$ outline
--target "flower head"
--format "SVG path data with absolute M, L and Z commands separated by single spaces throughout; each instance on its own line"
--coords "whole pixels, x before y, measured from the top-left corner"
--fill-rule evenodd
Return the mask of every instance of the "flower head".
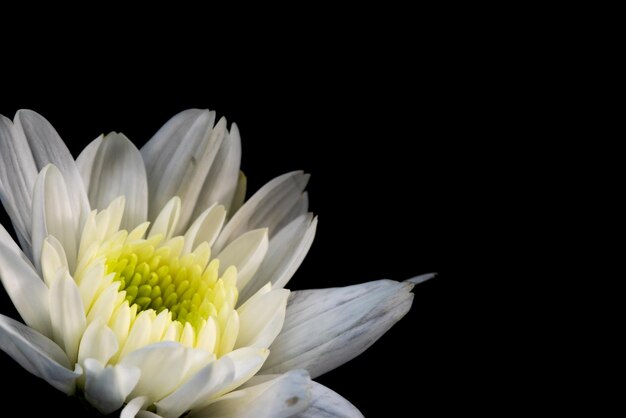
M 307 175 L 297 171 L 273 179 L 244 203 L 246 179 L 240 171 L 241 147 L 237 125 L 228 129 L 224 117 L 215 123 L 215 112 L 191 109 L 174 116 L 140 151 L 122 134 L 113 133 L 96 139 L 74 160 L 55 130 L 43 117 L 29 110 L 18 111 L 13 121 L 0 115 L 0 198 L 11 219 L 19 246 L 0 225 L 0 279 L 25 324 L 0 314 L 0 347 L 29 371 L 65 393 L 82 396 L 103 414 L 121 410 L 121 417 L 159 417 L 302 416 L 361 416 L 357 409 L 334 392 L 310 380 L 359 355 L 408 311 L 412 301 L 411 287 L 433 275 L 426 275 L 401 283 L 383 280 L 342 288 L 290 292 L 284 288 L 301 263 L 313 241 L 318 219 L 308 212 Z

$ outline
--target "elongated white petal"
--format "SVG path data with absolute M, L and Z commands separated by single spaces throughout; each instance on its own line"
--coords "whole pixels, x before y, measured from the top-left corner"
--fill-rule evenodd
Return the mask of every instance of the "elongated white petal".
M 71 203 L 68 191 L 63 176 L 56 166 L 48 165 L 43 168 L 36 181 L 33 196 L 32 237 L 33 254 L 35 266 L 40 264 L 43 241 L 48 235 L 53 235 L 63 246 L 71 273 L 75 268 L 79 238 L 79 223 L 80 213 L 76 213 Z
M 83 152 L 77 161 L 87 191 L 91 208 L 100 210 L 107 208 L 112 201 L 119 196 L 125 196 L 125 209 L 122 224 L 123 229 L 130 230 L 147 220 L 148 204 L 148 188 L 145 168 L 140 152 L 123 134 L 111 133 L 105 137 L 94 140 Z
M 129 401 L 120 414 L 120 418 L 135 418 L 140 410 L 142 408 L 147 405 L 149 399 L 145 396 L 139 396 Z
M 240 209 L 243 204 L 244 203 L 247 189 L 247 179 L 244 173 L 240 170 L 235 192 L 232 201 L 228 214 L 229 218 Z
M 162 418 L 161 416 L 146 410 L 142 410 L 137 413 L 136 418 Z
M 234 265 L 237 269 L 237 285 L 238 289 L 243 289 L 262 263 L 268 248 L 268 238 L 267 229 L 258 229 L 246 233 L 241 236 L 228 245 L 228 246 L 216 256 L 220 261 L 220 276 L 229 266 Z
M 42 248 L 41 263 L 41 269 L 44 280 L 49 288 L 55 280 L 59 277 L 59 271 L 65 270 L 69 270 L 69 268 L 66 255 L 62 245 L 54 236 L 50 235 L 44 239 Z
M 206 210 L 197 218 L 184 235 L 185 241 L 184 254 L 191 252 L 202 242 L 207 242 L 209 246 L 213 244 L 219 233 L 223 225 L 225 219 L 226 213 L 224 206 L 219 205 L 215 205 Z
M 0 224 L 0 280 L 20 315 L 27 324 L 47 336 L 52 336 L 52 330 L 50 322 L 49 303 L 49 290 L 32 266 Z
M 313 378 L 333 369 L 362 353 L 407 313 L 413 300 L 412 283 L 408 282 L 401 283 L 388 280 L 380 280 L 347 287 L 292 292 L 288 303 L 286 319 L 282 330 L 271 347 L 271 353 L 263 369 L 265 373 L 278 373 L 296 368 L 305 368 Z
M 141 395 L 148 396 L 150 403 L 157 401 L 168 395 L 189 377 L 210 362 L 214 358 L 203 350 L 184 348 L 180 343 L 162 342 L 146 346 L 129 354 L 122 359 L 121 364 L 138 367 L 141 371 L 141 377 L 130 397 Z
M 45 380 L 55 388 L 67 394 L 73 394 L 75 389 L 75 382 L 81 373 L 70 370 L 70 364 L 63 350 L 51 340 L 32 329 L 12 319 L 0 314 L 0 348 L 29 372 Z
M 214 204 L 219 204 L 224 206 L 228 212 L 237 188 L 241 158 L 241 142 L 238 127 L 233 123 L 230 131 L 226 133 L 201 190 L 194 209 L 193 218 L 195 218 L 207 208 Z
M 289 294 L 289 290 L 283 289 L 277 289 L 265 294 L 258 294 L 253 297 L 245 304 L 238 309 L 240 324 L 238 338 L 235 347 L 243 347 L 248 346 L 268 348 L 279 333 L 284 323 L 287 300 Z
M 284 418 L 293 417 L 307 409 L 311 399 L 311 379 L 305 370 L 293 370 L 285 374 L 255 386 L 251 386 L 223 397 L 215 402 L 202 409 L 192 411 L 189 418 L 224 418 L 228 417 L 247 418 Z
M 215 114 L 206 110 L 191 109 L 180 113 L 169 120 L 141 150 L 145 162 L 148 175 L 150 199 L 150 217 L 154 218 L 158 210 L 173 196 L 180 196 L 182 202 L 180 227 L 182 232 L 186 227 L 195 207 L 198 196 L 220 147 L 223 140 L 226 128 L 226 122 L 223 117 L 213 128 Z
M 43 117 L 35 112 L 28 110 L 19 110 L 16 114 L 14 120 L 16 128 L 23 133 L 29 145 L 38 171 L 42 169 L 49 164 L 54 164 L 60 172 L 64 180 L 69 198 L 69 203 L 75 216 L 77 225 L 81 228 L 90 210 L 86 193 L 74 160 L 65 144 L 51 124 Z
M 312 394 L 310 405 L 298 418 L 363 418 L 363 414 L 353 405 L 347 400 L 335 392 L 324 386 L 316 382 L 312 382 L 311 390 Z
M 101 364 L 106 364 L 117 351 L 119 346 L 115 333 L 101 321 L 94 321 L 86 329 L 81 339 L 78 357 L 78 362 L 82 363 L 87 359 L 92 359 L 96 360 Z
M 201 409 L 208 405 L 215 399 L 235 389 L 245 383 L 258 372 L 269 353 L 267 349 L 262 349 L 246 347 L 234 351 L 224 356 L 217 361 L 209 364 L 168 397 L 157 403 L 157 411 L 167 417 L 175 417 L 178 412 L 193 409 Z
M 233 216 L 224 228 L 215 245 L 215 251 L 219 251 L 230 242 L 247 231 L 259 228 L 268 228 L 270 237 L 278 231 L 281 225 L 286 224 L 299 215 L 306 213 L 306 207 L 303 213 L 295 213 L 291 210 L 297 207 L 299 212 L 303 209 L 299 203 L 303 198 L 302 194 L 310 176 L 301 172 L 291 172 L 275 178 L 264 186 L 249 199 Z
M 80 339 L 86 327 L 86 319 L 83 305 L 79 290 L 74 281 L 67 272 L 60 272 L 61 277 L 54 282 L 50 290 L 50 314 L 54 339 L 59 345 L 63 347 L 71 363 L 75 363 L 78 356 L 78 350 Z
M 32 205 L 32 193 L 38 171 L 27 141 L 22 132 L 18 130 L 8 118 L 0 115 L 0 184 L 2 184 L 2 191 L 1 195 L 2 203 L 11 219 L 22 245 L 26 245 L 30 252 L 30 237 Z
M 110 366 L 104 367 L 98 360 L 87 358 L 84 363 L 86 377 L 84 390 L 86 399 L 103 414 L 108 414 L 120 408 L 128 395 L 136 385 L 140 377 L 141 372 L 138 368 L 122 365 Z
M 179 221 L 181 205 L 180 197 L 173 197 L 163 208 L 156 218 L 151 228 L 148 236 L 149 238 L 158 234 L 163 234 L 165 242 L 172 236 L 176 229 Z
M 280 288 L 285 286 L 303 261 L 311 246 L 315 235 L 317 224 L 317 218 L 313 218 L 312 214 L 300 215 L 270 239 L 267 254 L 259 269 L 241 292 L 239 296 L 239 301 L 245 301 L 267 283 L 271 282 L 273 288 Z

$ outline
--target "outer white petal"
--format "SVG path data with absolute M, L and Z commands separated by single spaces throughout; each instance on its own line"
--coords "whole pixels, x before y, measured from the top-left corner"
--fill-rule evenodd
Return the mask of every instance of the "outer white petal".
M 0 280 L 20 315 L 28 325 L 47 336 L 52 336 L 52 330 L 50 322 L 49 303 L 49 290 L 25 256 L 0 224 Z
M 241 142 L 239 132 L 236 124 L 232 124 L 230 132 L 227 131 L 223 141 L 215 158 L 198 197 L 193 216 L 194 219 L 207 208 L 214 204 L 220 204 L 229 210 L 238 185 L 240 163 L 241 161 Z
M 347 400 L 335 392 L 324 386 L 316 382 L 312 382 L 311 390 L 312 396 L 310 405 L 298 418 L 363 418 L 363 414 L 353 405 Z
M 32 329 L 12 319 L 0 314 L 0 348 L 29 372 L 45 380 L 55 388 L 67 394 L 73 394 L 76 380 L 81 374 L 80 368 L 76 373 L 69 369 L 70 364 L 63 350 L 51 340 Z
M 414 296 L 410 291 L 415 284 L 408 281 L 400 283 L 388 280 L 380 280 L 357 285 L 339 288 L 299 291 L 292 292 L 288 303 L 285 323 L 281 332 L 271 347 L 271 354 L 263 368 L 264 373 L 278 373 L 297 368 L 305 368 L 313 378 L 331 370 L 359 355 L 370 346 L 409 311 Z
M 128 402 L 128 403 L 121 412 L 120 418 L 132 418 L 136 417 L 141 408 L 142 408 L 148 404 L 148 398 L 145 396 L 141 396 L 135 398 Z
M 267 283 L 271 282 L 273 288 L 280 288 L 285 286 L 303 261 L 311 246 L 315 235 L 317 224 L 317 218 L 313 218 L 312 214 L 300 215 L 270 239 L 268 251 L 259 269 L 244 289 L 240 292 L 239 301 L 245 301 Z
M 129 354 L 123 358 L 120 364 L 138 367 L 141 371 L 141 377 L 130 397 L 141 395 L 148 396 L 150 403 L 157 401 L 168 395 L 172 392 L 188 378 L 210 362 L 214 358 L 203 350 L 184 348 L 180 343 L 166 342 L 161 342 L 144 347 Z
M 220 148 L 226 129 L 226 122 L 223 117 L 213 128 L 215 114 L 206 110 L 191 109 L 180 113 L 169 120 L 141 150 L 146 166 L 149 184 L 150 202 L 150 218 L 154 218 L 158 210 L 173 196 L 179 196 L 182 200 L 180 229 L 184 230 L 192 214 L 199 194 L 208 174 L 214 159 Z
M 142 410 L 137 413 L 136 418 L 162 418 L 161 416 L 146 410 Z
M 22 245 L 26 246 L 25 250 L 30 251 L 30 236 L 32 204 L 32 192 L 38 171 L 27 141 L 22 132 L 18 130 L 8 118 L 0 115 L 0 183 L 2 187 L 0 198 L 11 219 Z
M 61 277 L 54 282 L 50 290 L 50 315 L 52 326 L 53 335 L 56 342 L 63 347 L 71 363 L 75 363 L 77 361 L 80 339 L 86 327 L 86 319 L 85 312 L 79 290 L 74 281 L 67 272 L 60 272 Z
M 156 218 L 150 230 L 148 237 L 151 237 L 162 233 L 164 237 L 163 241 L 167 241 L 174 233 L 177 227 L 179 221 L 181 205 L 181 200 L 177 197 L 173 197 L 163 208 Z
M 207 209 L 201 214 L 197 218 L 184 235 L 185 241 L 185 246 L 183 252 L 185 254 L 195 250 L 196 247 L 203 242 L 207 242 L 209 246 L 213 244 L 219 233 L 223 225 L 226 215 L 226 211 L 224 207 L 220 205 L 214 205 Z
M 286 306 L 289 294 L 289 290 L 283 289 L 277 289 L 265 294 L 258 294 L 253 297 L 238 309 L 239 318 L 240 324 L 238 337 L 235 347 L 244 347 L 248 346 L 268 348 L 279 333 L 284 323 Z
M 119 346 L 115 333 L 101 321 L 94 321 L 86 329 L 81 339 L 78 357 L 78 362 L 82 363 L 87 359 L 95 359 L 101 364 L 106 364 L 117 351 Z
M 253 195 L 232 217 L 221 233 L 215 245 L 215 251 L 219 251 L 239 236 L 248 231 L 259 228 L 268 228 L 270 237 L 278 231 L 281 227 L 300 215 L 306 213 L 306 207 L 303 211 L 302 201 L 307 199 L 302 195 L 308 181 L 309 176 L 301 172 L 291 172 L 278 177 L 269 182 Z
M 110 133 L 106 137 L 94 140 L 83 152 L 77 161 L 85 186 L 88 191 L 89 200 L 92 208 L 100 210 L 107 208 L 114 199 L 121 195 L 125 196 L 125 209 L 122 224 L 123 229 L 130 230 L 146 220 L 148 209 L 148 188 L 145 168 L 140 152 L 128 138 L 122 134 Z
M 53 165 L 47 165 L 42 170 L 37 178 L 33 194 L 32 239 L 33 254 L 35 266 L 39 266 L 40 262 L 43 240 L 49 235 L 55 236 L 63 246 L 67 257 L 67 261 L 71 272 L 75 267 L 80 232 L 79 227 L 80 212 L 76 212 L 70 201 L 70 196 L 63 177 L 57 167 Z
M 16 114 L 14 120 L 16 128 L 23 133 L 28 143 L 38 171 L 49 164 L 54 164 L 59 170 L 65 182 L 72 211 L 77 218 L 76 223 L 81 228 L 90 210 L 87 196 L 73 158 L 66 146 L 56 131 L 47 120 L 35 112 L 28 110 L 19 110 Z
M 120 408 L 128 395 L 136 385 L 140 377 L 141 372 L 138 368 L 121 365 L 103 367 L 101 363 L 94 359 L 86 359 L 84 365 L 86 377 L 84 390 L 86 399 L 103 414 L 108 414 Z
M 241 236 L 228 245 L 225 249 L 218 254 L 216 258 L 220 260 L 220 276 L 229 266 L 234 265 L 237 270 L 237 285 L 238 289 L 244 288 L 261 264 L 267 252 L 268 246 L 268 236 L 267 229 L 258 229 L 246 233 Z
M 244 173 L 240 170 L 235 192 L 232 201 L 229 211 L 229 218 L 240 209 L 243 204 L 244 203 L 247 189 L 247 179 Z
M 190 418 L 272 418 L 284 418 L 293 417 L 307 409 L 311 398 L 311 381 L 306 371 L 302 370 L 293 370 L 278 377 L 255 386 L 251 386 L 236 392 L 231 393 L 202 409 L 191 411 Z

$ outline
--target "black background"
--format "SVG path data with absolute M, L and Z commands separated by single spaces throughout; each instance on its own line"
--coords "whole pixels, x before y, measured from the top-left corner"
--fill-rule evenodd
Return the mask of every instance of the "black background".
M 42 114 L 54 125 L 75 156 L 96 136 L 113 130 L 125 133 L 139 148 L 174 114 L 189 107 L 209 108 L 240 126 L 243 152 L 242 168 L 248 177 L 248 196 L 273 177 L 300 168 L 312 174 L 308 188 L 311 210 L 320 216 L 317 234 L 310 252 L 288 287 L 298 289 L 342 286 L 383 278 L 399 280 L 436 270 L 440 276 L 414 289 L 415 301 L 410 313 L 361 356 L 316 380 L 346 397 L 367 416 L 429 415 L 432 410 L 441 414 L 456 404 L 461 375 L 456 365 L 470 343 L 459 334 L 465 312 L 458 306 L 462 296 L 457 285 L 465 280 L 465 263 L 458 255 L 471 248 L 464 231 L 477 197 L 470 176 L 475 171 L 469 154 L 477 150 L 467 134 L 469 105 L 459 79 L 458 62 L 444 58 L 448 52 L 416 59 L 424 52 L 418 49 L 407 57 L 382 48 L 366 54 L 326 56 L 312 55 L 271 66 L 262 58 L 239 66 L 223 57 L 213 62 L 228 74 L 216 74 L 205 66 L 186 61 L 171 72 L 159 68 L 160 60 L 140 70 L 115 60 L 84 64 L 71 68 L 61 77 L 37 67 L 34 75 L 5 81 L 8 85 L 0 99 L 0 112 L 11 119 L 18 108 L 30 108 Z M 5 381 L 12 382 L 0 395 L 4 403 L 26 392 L 33 395 L 30 414 L 35 417 L 62 407 L 66 416 L 85 416 L 80 405 L 27 373 L 1 352 L 0 365 Z M 12 316 L 16 315 L 6 295 L 2 294 L 0 312 Z M 10 229 L 4 214 L 1 222 Z M 95 73 L 96 65 L 105 71 Z

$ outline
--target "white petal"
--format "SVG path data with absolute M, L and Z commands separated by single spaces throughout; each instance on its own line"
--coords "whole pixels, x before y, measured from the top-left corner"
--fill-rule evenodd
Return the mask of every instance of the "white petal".
M 156 218 L 148 235 L 149 238 L 158 234 L 163 234 L 164 237 L 163 241 L 168 241 L 175 231 L 177 227 L 179 219 L 181 206 L 181 200 L 177 197 L 173 197 L 163 208 Z
M 96 360 L 102 364 L 106 364 L 117 351 L 119 346 L 114 332 L 101 321 L 94 321 L 88 326 L 83 335 L 80 344 L 78 358 L 78 362 L 82 364 L 85 360 L 90 358 Z
M 270 239 L 268 251 L 258 271 L 239 295 L 239 301 L 245 301 L 267 283 L 271 282 L 273 288 L 280 288 L 285 286 L 303 261 L 311 246 L 315 235 L 317 224 L 317 218 L 313 218 L 312 214 L 300 215 Z
M 52 326 L 53 335 L 56 342 L 63 347 L 71 363 L 75 363 L 77 359 L 79 343 L 86 326 L 86 319 L 83 305 L 79 290 L 74 281 L 67 272 L 60 272 L 61 277 L 54 282 L 50 290 L 50 315 Z
M 106 415 L 120 408 L 128 395 L 136 385 L 140 377 L 140 370 L 135 367 L 128 367 L 123 365 L 109 366 L 105 367 L 98 361 L 94 359 L 86 359 L 84 363 L 86 376 L 85 385 L 85 398 L 102 413 Z
M 71 273 L 75 269 L 80 230 L 79 226 L 80 212 L 76 213 L 71 203 L 65 181 L 60 171 L 53 165 L 48 165 L 42 169 L 37 179 L 33 194 L 32 239 L 33 254 L 35 266 L 39 266 L 40 262 L 43 240 L 49 235 L 54 235 L 62 245 L 65 251 Z
M 264 373 L 278 373 L 297 368 L 305 368 L 313 378 L 333 369 L 362 353 L 409 311 L 414 296 L 410 291 L 414 285 L 409 282 L 400 283 L 388 280 L 379 280 L 349 287 L 300 291 L 292 292 L 288 303 L 286 319 L 282 330 L 271 347 L 271 354 L 264 366 Z
M 47 336 L 52 336 L 52 330 L 50 322 L 49 303 L 49 290 L 32 266 L 0 224 L 0 280 L 20 315 L 27 324 Z
M 146 220 L 148 208 L 148 188 L 145 168 L 140 152 L 130 140 L 122 134 L 110 133 L 103 139 L 99 138 L 94 141 L 95 145 L 87 147 L 83 153 L 88 153 L 82 158 L 77 159 L 86 186 L 91 207 L 99 210 L 107 208 L 112 201 L 119 196 L 125 196 L 125 209 L 122 224 L 123 229 L 130 230 Z M 92 151 L 97 146 L 94 154 Z
M 69 369 L 70 364 L 63 350 L 51 340 L 32 329 L 12 319 L 0 314 L 0 348 L 29 372 L 45 380 L 55 388 L 67 394 L 73 394 L 76 380 L 81 373 L 75 372 Z
M 192 412 L 188 417 L 193 418 L 224 418 L 229 417 L 236 418 L 284 418 L 293 417 L 307 409 L 311 398 L 311 381 L 305 370 L 294 370 L 278 377 L 255 386 L 251 386 L 223 397 L 205 408 Z
M 289 290 L 283 289 L 277 289 L 265 294 L 258 294 L 238 309 L 240 324 L 239 332 L 236 347 L 242 347 L 249 346 L 266 348 L 269 347 L 279 333 L 284 323 L 286 305 L 289 294 Z
M 18 130 L 8 118 L 0 115 L 0 182 L 2 186 L 2 192 L 0 196 L 16 230 L 21 242 L 27 244 L 30 248 L 30 237 L 32 205 L 32 193 L 38 171 L 27 141 L 22 132 Z
M 121 364 L 138 367 L 141 371 L 141 377 L 131 396 L 144 395 L 148 396 L 150 403 L 157 401 L 168 395 L 172 392 L 189 377 L 208 364 L 214 357 L 202 350 L 184 348 L 180 343 L 162 342 L 146 346 L 129 354 L 122 359 Z
M 363 414 L 353 405 L 347 400 L 335 392 L 324 386 L 316 382 L 312 382 L 311 390 L 312 394 L 311 403 L 309 407 L 298 417 L 301 418 L 363 418 Z
M 238 128 L 234 123 L 226 134 L 203 185 L 194 210 L 194 214 L 192 218 L 195 218 L 207 208 L 214 204 L 219 204 L 224 206 L 228 210 L 233 200 L 237 188 L 239 176 L 239 171 L 241 159 L 241 142 Z
M 102 134 L 87 145 L 76 159 L 75 163 L 83 182 L 85 190 L 88 191 L 92 177 L 92 170 L 93 164 L 103 139 L 104 139 L 104 135 Z
M 121 412 L 120 418 L 132 418 L 136 417 L 141 408 L 148 405 L 148 398 L 145 396 L 141 396 L 133 399 L 127 404 Z
M 151 329 L 151 325 L 152 321 L 151 314 L 154 311 L 143 311 L 138 314 L 133 323 L 127 338 L 119 355 L 119 359 L 123 359 L 128 354 L 134 352 L 149 343 L 152 330 Z
M 293 219 L 302 214 L 306 213 L 306 209 L 301 213 L 294 214 L 293 209 L 297 208 L 299 213 L 302 209 L 301 202 L 303 198 L 303 191 L 308 181 L 309 176 L 301 172 L 291 172 L 275 178 L 264 186 L 247 201 L 233 216 L 224 228 L 215 245 L 215 251 L 219 251 L 230 242 L 247 231 L 259 228 L 268 228 L 270 237 L 278 231 L 281 225 L 285 225 Z
M 228 214 L 229 218 L 240 209 L 243 204 L 245 200 L 246 193 L 247 187 L 247 179 L 244 173 L 240 170 L 235 192 L 232 201 Z
M 216 398 L 225 394 L 240 386 L 256 374 L 269 354 L 268 350 L 247 347 L 236 350 L 209 364 L 169 396 L 157 404 L 157 411 L 167 417 L 177 417 L 179 413 L 192 409 L 200 409 L 209 404 Z
M 49 288 L 55 280 L 59 277 L 59 271 L 66 270 L 70 271 L 67 263 L 67 259 L 62 245 L 54 236 L 50 235 L 44 239 L 41 258 L 41 267 L 43 278 Z
M 162 418 L 161 416 L 146 410 L 142 410 L 137 413 L 136 418 Z
M 207 242 L 210 247 L 213 244 L 219 233 L 223 225 L 226 215 L 226 211 L 224 207 L 220 205 L 215 205 L 206 210 L 197 218 L 184 235 L 185 241 L 185 247 L 182 253 L 186 254 L 194 250 L 197 246 L 203 242 Z
M 246 233 L 241 236 L 228 245 L 225 249 L 218 254 L 216 258 L 220 260 L 220 276 L 229 266 L 234 265 L 237 270 L 237 285 L 238 289 L 242 289 L 252 277 L 259 267 L 263 260 L 268 248 L 268 236 L 267 229 L 258 229 Z
M 156 211 L 161 207 L 173 196 L 179 196 L 182 201 L 180 230 L 185 228 L 191 216 L 201 189 L 224 137 L 226 122 L 223 118 L 213 127 L 215 114 L 206 110 L 191 109 L 180 113 L 167 122 L 141 150 L 147 168 L 150 194 L 150 217 L 154 218 Z
M 77 225 L 81 228 L 90 210 L 86 193 L 81 179 L 73 158 L 66 146 L 56 131 L 47 120 L 35 112 L 28 110 L 19 110 L 16 114 L 14 120 L 16 128 L 22 131 L 28 143 L 38 170 L 42 169 L 49 164 L 54 164 L 60 172 L 65 182 L 72 210 L 76 217 Z

